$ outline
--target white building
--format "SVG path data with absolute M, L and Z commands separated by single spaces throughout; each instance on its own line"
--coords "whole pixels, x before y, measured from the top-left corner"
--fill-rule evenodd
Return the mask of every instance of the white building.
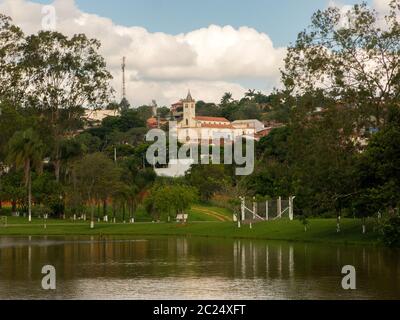
M 100 125 L 103 120 L 108 117 L 115 116 L 119 116 L 120 114 L 118 110 L 85 110 L 85 113 L 84 118 L 91 126 L 95 126 Z
M 239 120 L 232 122 L 232 125 L 237 129 L 242 129 L 244 133 L 243 134 L 249 135 L 247 134 L 257 133 L 264 130 L 265 128 L 264 124 L 260 121 L 256 119 L 252 119 L 250 120 Z
M 177 129 L 178 141 L 182 143 L 206 143 L 213 144 L 218 143 L 223 139 L 228 142 L 233 142 L 239 137 L 247 136 L 254 137 L 257 132 L 264 130 L 264 126 L 259 120 L 246 120 L 236 121 L 232 123 L 225 118 L 217 117 L 196 116 L 196 101 L 194 100 L 189 92 L 186 99 L 181 100 L 183 107 L 183 119 L 178 124 Z

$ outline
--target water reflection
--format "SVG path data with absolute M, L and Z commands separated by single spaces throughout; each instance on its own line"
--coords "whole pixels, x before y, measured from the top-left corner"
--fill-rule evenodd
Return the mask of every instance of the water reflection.
M 0 238 L 0 298 L 43 299 L 185 299 L 379 299 L 400 299 L 400 260 L 399 251 L 373 247 L 333 246 L 255 241 L 168 237 L 141 239 L 109 239 L 77 237 L 48 237 L 30 238 Z M 57 289 L 54 293 L 41 290 L 41 268 L 46 264 L 54 265 L 57 271 Z M 344 291 L 341 287 L 341 270 L 344 265 L 354 265 L 357 270 L 357 291 Z

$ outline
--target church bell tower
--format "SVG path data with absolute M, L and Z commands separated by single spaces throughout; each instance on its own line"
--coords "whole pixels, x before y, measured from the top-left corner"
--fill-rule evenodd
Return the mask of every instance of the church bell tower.
M 195 119 L 196 115 L 196 109 L 195 111 L 196 106 L 196 102 L 192 97 L 190 92 L 189 90 L 187 97 L 187 98 L 182 100 L 183 106 L 183 127 L 189 127 L 191 128 L 196 126 L 196 123 Z

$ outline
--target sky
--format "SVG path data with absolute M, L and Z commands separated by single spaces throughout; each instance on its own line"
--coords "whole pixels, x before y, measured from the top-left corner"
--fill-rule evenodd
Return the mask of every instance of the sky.
M 319 9 L 324 9 L 331 5 L 343 7 L 362 1 L 348 0 L 251 0 L 203 0 L 199 1 L 181 0 L 0 0 L 0 13 L 7 14 L 27 33 L 37 32 L 41 27 L 43 19 L 42 9 L 43 5 L 53 5 L 57 16 L 56 30 L 71 35 L 79 32 L 98 39 L 102 42 L 101 54 L 106 58 L 107 65 L 114 77 L 112 84 L 116 91 L 115 99 L 120 101 L 122 89 L 120 65 L 123 56 L 127 56 L 127 85 L 128 99 L 133 106 L 148 104 L 154 99 L 161 105 L 167 105 L 176 101 L 185 96 L 189 88 L 195 99 L 218 103 L 224 92 L 232 92 L 235 98 L 239 98 L 249 89 L 256 89 L 268 94 L 274 88 L 280 86 L 280 74 L 287 47 L 296 40 L 297 34 L 309 25 L 312 14 Z M 389 0 L 368 0 L 369 5 L 382 11 Z

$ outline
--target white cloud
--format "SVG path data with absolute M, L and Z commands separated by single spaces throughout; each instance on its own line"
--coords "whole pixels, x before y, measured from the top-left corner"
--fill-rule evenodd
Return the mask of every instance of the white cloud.
M 392 0 L 372 0 L 371 3 L 370 7 L 374 9 L 380 14 L 384 14 L 388 12 L 390 8 L 389 6 Z M 335 6 L 340 8 L 343 14 L 350 10 L 354 6 L 352 5 L 345 4 L 340 1 L 334 0 L 330 0 L 328 4 L 328 6 Z
M 229 91 L 239 98 L 246 89 L 240 83 L 248 80 L 257 81 L 266 91 L 278 85 L 280 76 L 279 69 L 283 64 L 285 48 L 275 48 L 269 36 L 248 27 L 234 28 L 230 26 L 223 27 L 214 25 L 187 33 L 174 36 L 164 33 L 152 33 L 139 26 L 127 27 L 117 25 L 110 19 L 80 11 L 73 0 L 54 0 L 57 16 L 57 30 L 68 35 L 83 33 L 100 40 L 102 44 L 101 52 L 106 58 L 108 67 L 115 78 L 113 82 L 119 99 L 121 88 L 121 73 L 120 68 L 122 56 L 127 56 L 127 71 L 129 99 L 136 105 L 150 102 L 154 97 L 161 104 L 171 103 L 185 95 L 189 87 L 196 98 L 211 101 L 219 101 L 224 92 Z M 27 33 L 36 33 L 41 27 L 41 5 L 27 0 L 0 0 L 0 12 L 11 16 L 15 22 Z
M 392 0 L 373 0 L 373 6 L 378 12 L 382 12 L 383 13 L 388 11 L 389 9 L 389 5 L 391 1 Z

